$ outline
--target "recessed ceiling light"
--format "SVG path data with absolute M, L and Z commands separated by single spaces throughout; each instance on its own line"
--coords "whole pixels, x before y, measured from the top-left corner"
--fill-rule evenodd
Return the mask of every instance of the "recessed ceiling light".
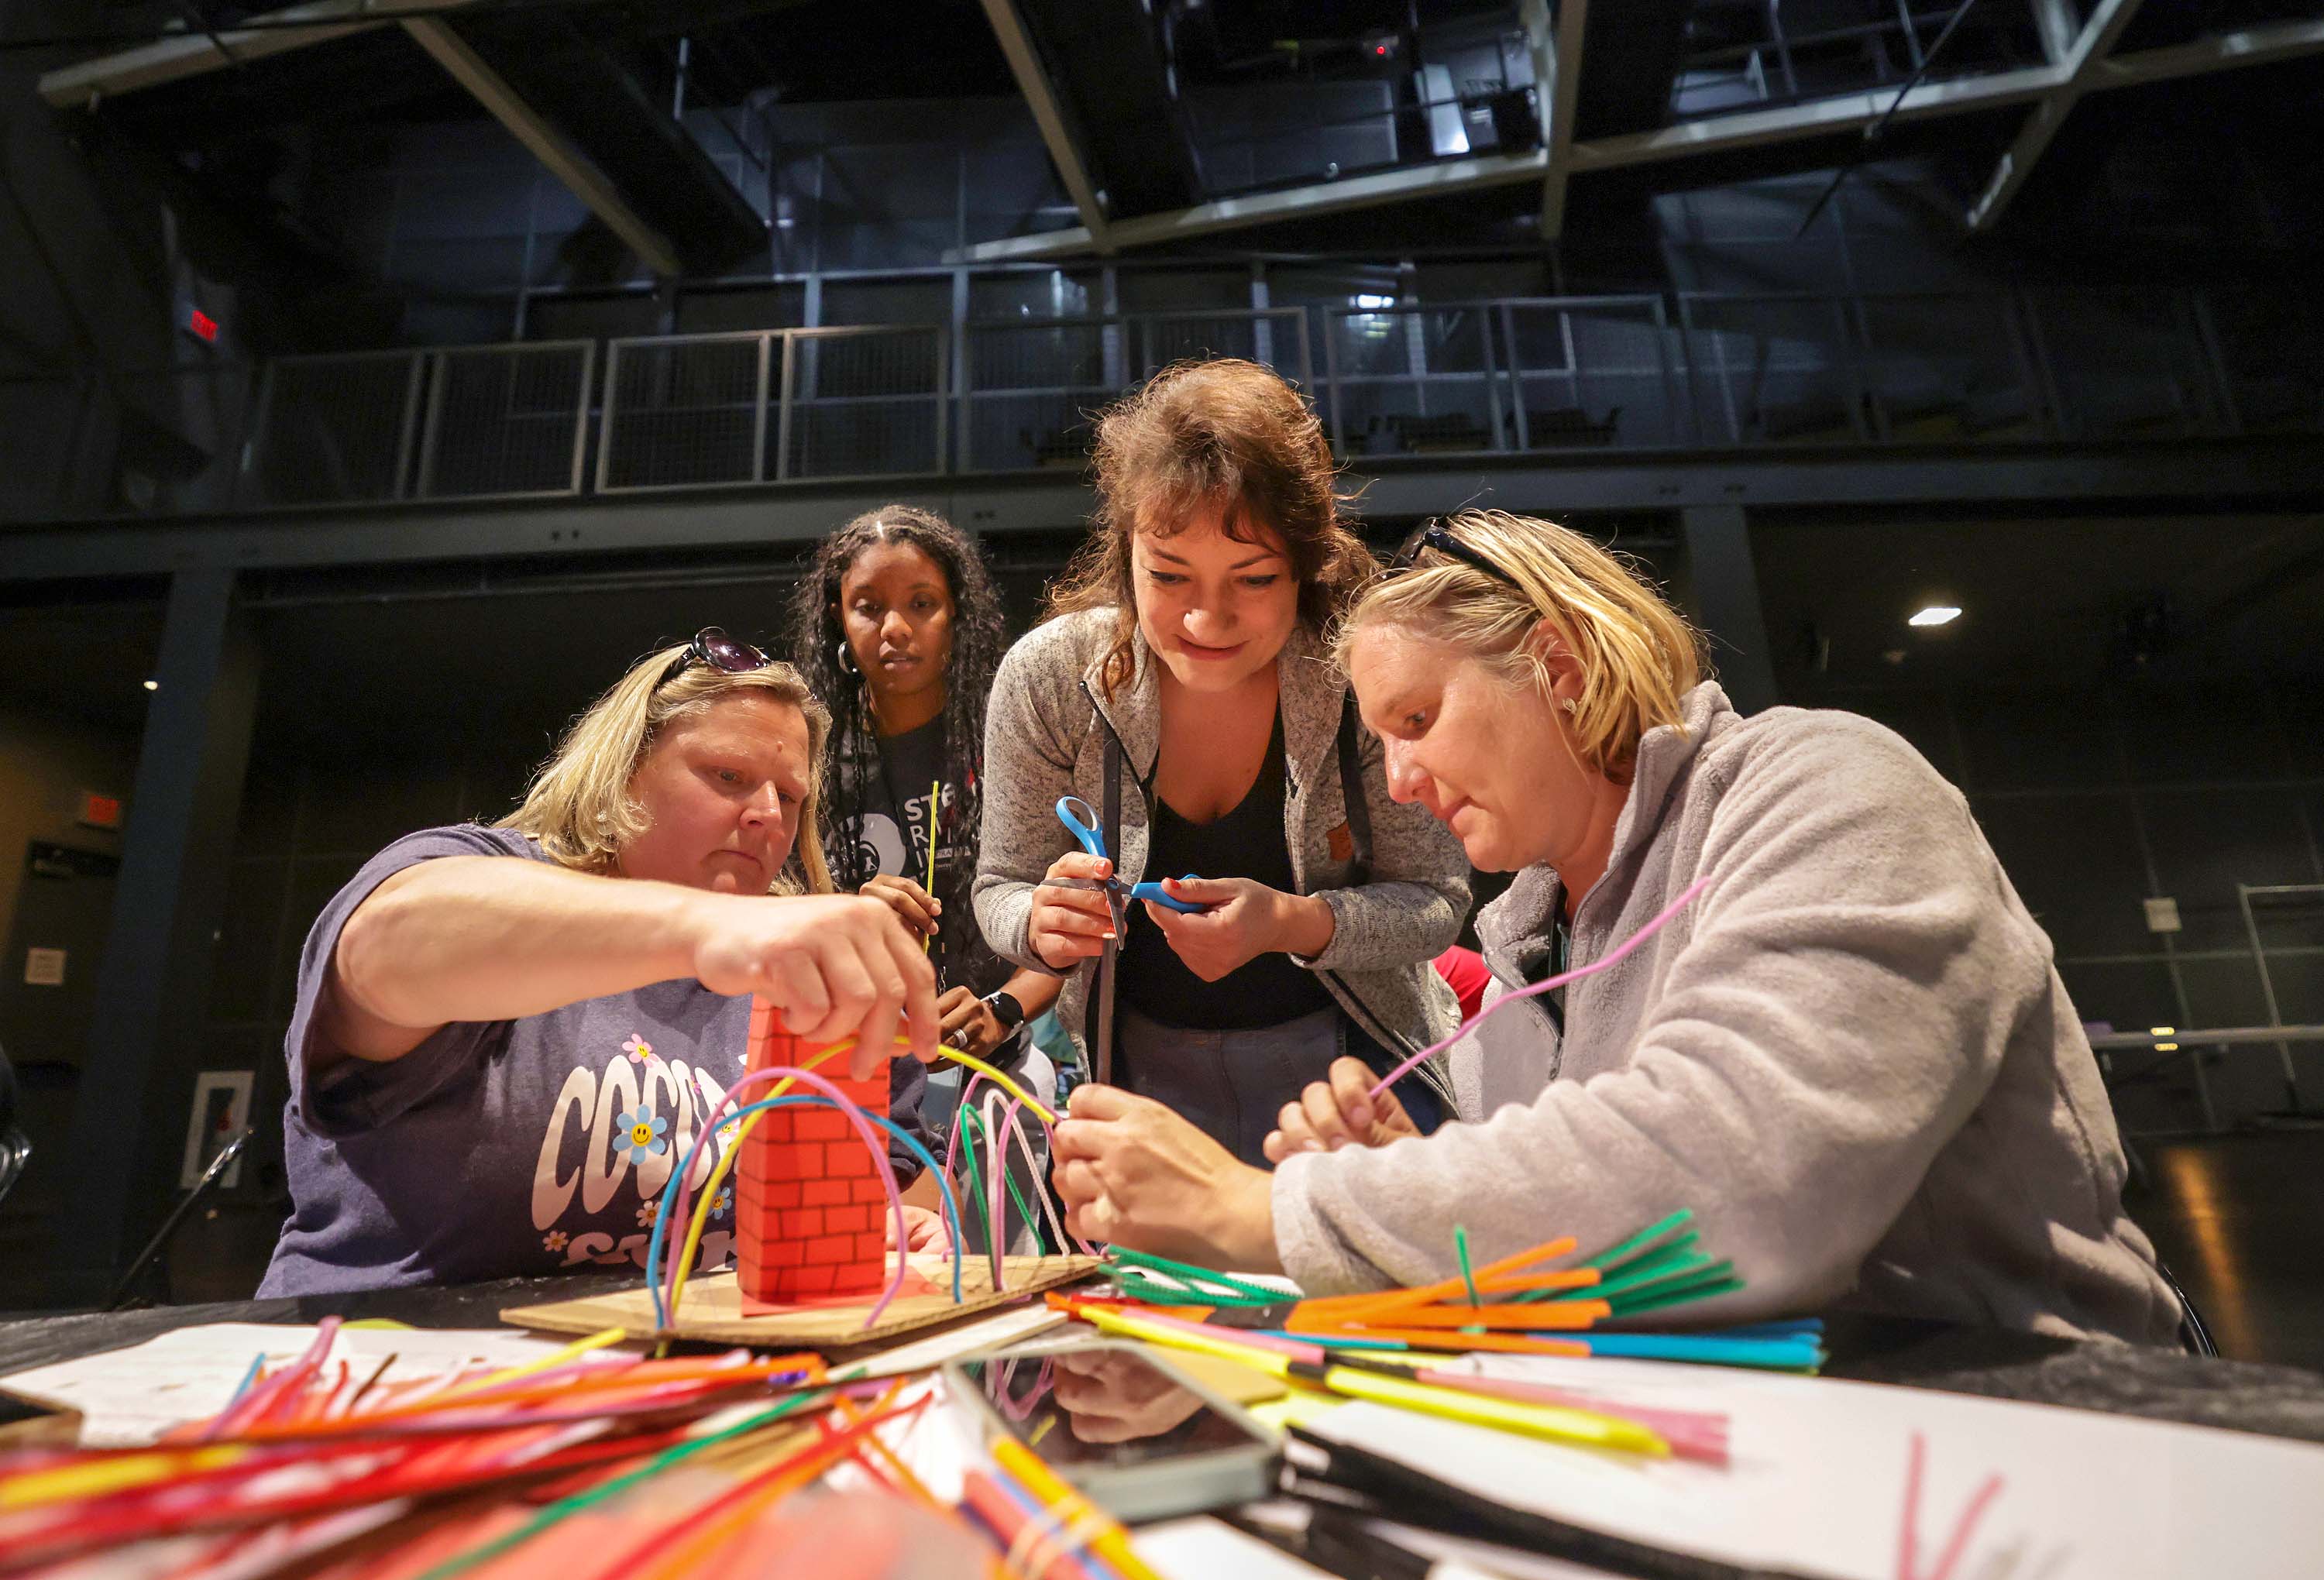
M 153 679 L 146 679 L 142 683 L 144 689 L 151 692 L 158 691 L 158 681 Z
M 1917 628 L 1929 628 L 1945 625 L 1959 618 L 1962 611 L 1959 607 L 1933 605 L 1920 610 L 1909 617 L 1908 625 Z

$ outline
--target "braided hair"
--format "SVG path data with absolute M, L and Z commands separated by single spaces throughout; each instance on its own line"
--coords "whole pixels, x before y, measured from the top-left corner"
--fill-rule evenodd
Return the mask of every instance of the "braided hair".
M 826 848 L 835 885 L 844 891 L 857 889 L 875 875 L 868 845 L 861 836 L 871 776 L 878 773 L 879 744 L 869 687 L 850 656 L 844 664 L 845 638 L 840 617 L 841 583 L 860 553 L 881 542 L 907 544 L 924 552 L 943 572 L 953 606 L 943 722 L 943 762 L 957 771 L 962 796 L 945 817 L 944 830 L 969 851 L 956 896 L 943 896 L 947 914 L 967 914 L 966 879 L 973 875 L 981 821 L 982 755 L 988 696 L 1006 644 L 1002 605 L 977 547 L 964 533 L 934 511 L 898 504 L 861 514 L 823 540 L 792 598 L 795 664 L 833 713 L 825 803 Z

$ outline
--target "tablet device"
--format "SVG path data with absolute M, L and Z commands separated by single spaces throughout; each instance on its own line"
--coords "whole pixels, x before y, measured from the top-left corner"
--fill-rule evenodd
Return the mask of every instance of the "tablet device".
M 954 1398 L 982 1415 L 988 1436 L 1007 1435 L 1033 1451 L 1058 1475 L 1120 1520 L 1139 1520 L 1199 1512 L 1268 1496 L 1274 1484 L 1279 1440 L 1275 1433 L 1139 1344 L 1093 1341 L 1032 1355 L 983 1356 L 954 1361 L 944 1369 Z

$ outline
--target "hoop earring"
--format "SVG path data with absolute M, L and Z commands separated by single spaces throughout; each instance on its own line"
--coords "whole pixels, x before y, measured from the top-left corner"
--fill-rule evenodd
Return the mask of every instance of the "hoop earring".
M 837 666 L 841 673 L 860 678 L 862 673 L 853 661 L 850 648 L 845 640 L 842 639 L 835 647 Z

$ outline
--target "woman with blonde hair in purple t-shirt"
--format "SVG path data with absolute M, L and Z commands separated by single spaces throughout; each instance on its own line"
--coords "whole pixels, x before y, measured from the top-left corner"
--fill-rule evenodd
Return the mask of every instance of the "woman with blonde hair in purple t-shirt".
M 774 1002 L 792 1032 L 815 1043 L 859 1036 L 858 1078 L 889 1056 L 900 1026 L 917 1055 L 933 1058 L 937 1029 L 932 969 L 893 912 L 879 899 L 834 895 L 816 827 L 828 716 L 795 670 L 713 629 L 641 660 L 576 722 L 515 813 L 493 828 L 468 824 L 407 835 L 374 858 L 323 910 L 305 944 L 286 1049 L 291 1075 L 285 1153 L 294 1203 L 261 1292 L 300 1293 L 537 1273 L 595 1263 L 639 1265 L 659 1195 L 711 1110 L 742 1073 L 752 995 Z M 732 1239 L 732 1202 L 715 1203 L 703 1262 L 721 1260 Z M 915 1090 L 921 1072 L 908 1060 L 898 1073 Z M 717 1149 L 704 1147 L 696 1171 L 706 1176 Z

